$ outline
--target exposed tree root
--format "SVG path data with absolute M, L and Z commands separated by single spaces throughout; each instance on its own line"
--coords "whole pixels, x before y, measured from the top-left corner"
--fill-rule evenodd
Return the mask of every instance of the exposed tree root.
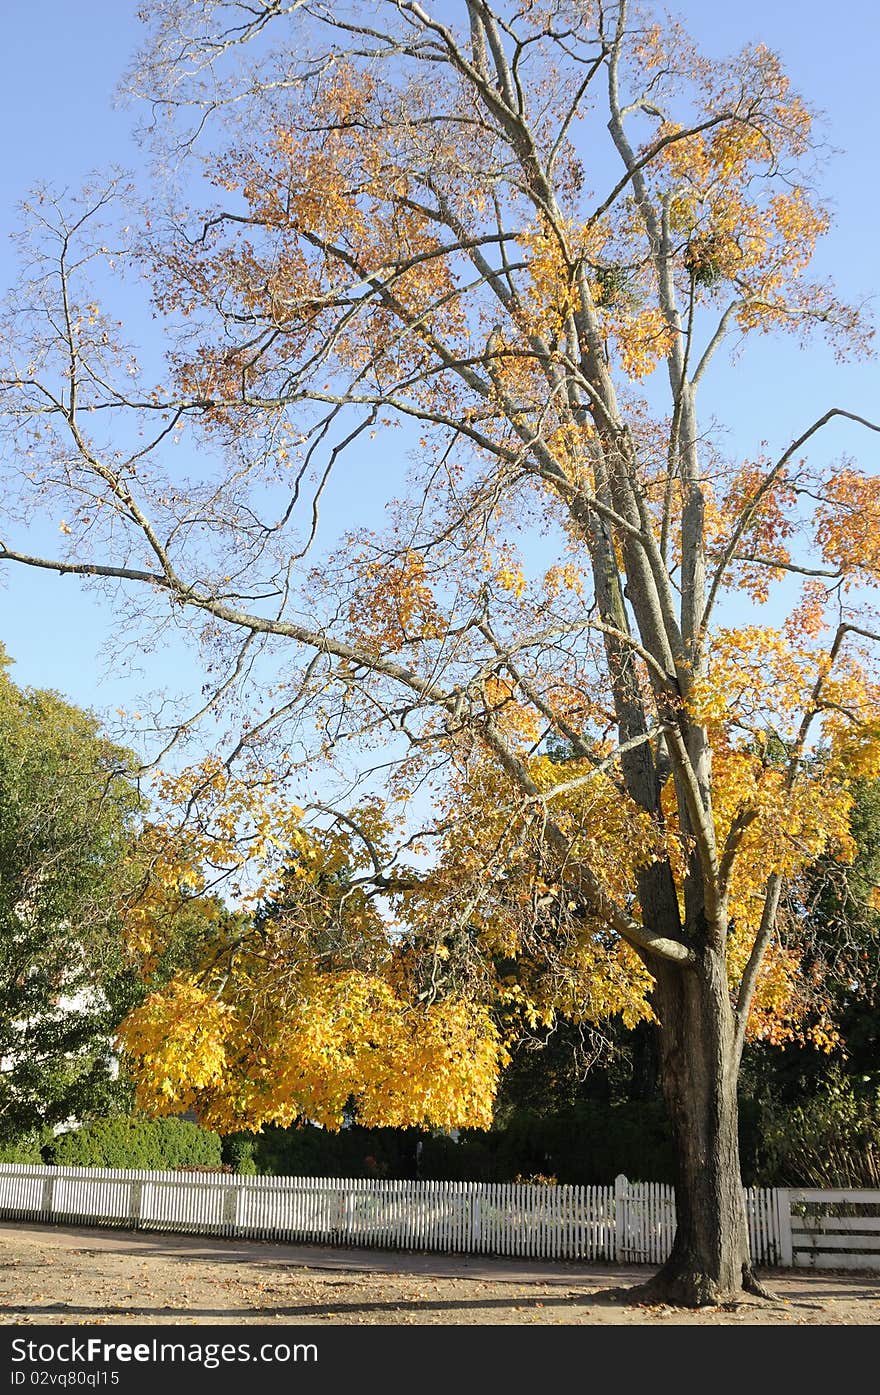
M 775 1301 L 775 1295 L 758 1280 L 750 1264 L 743 1264 L 743 1290 L 751 1295 L 770 1301 Z
M 741 1301 L 745 1295 L 775 1302 L 774 1295 L 759 1282 L 749 1264 L 743 1264 L 741 1284 L 735 1287 L 722 1285 L 695 1268 L 678 1265 L 674 1267 L 666 1265 L 645 1282 L 634 1286 L 617 1288 L 608 1291 L 609 1298 L 629 1304 L 664 1305 L 689 1308 L 725 1306 Z

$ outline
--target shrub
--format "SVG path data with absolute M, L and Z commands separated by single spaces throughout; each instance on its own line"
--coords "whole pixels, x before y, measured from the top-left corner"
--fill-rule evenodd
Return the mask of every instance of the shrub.
M 567 1184 L 610 1184 L 620 1172 L 633 1180 L 670 1181 L 674 1173 L 669 1129 L 662 1106 L 653 1101 L 614 1103 L 586 1099 L 558 1113 L 542 1114 L 525 1111 L 512 1115 L 505 1127 L 487 1132 L 464 1132 L 458 1144 L 443 1138 L 425 1140 L 422 1172 L 425 1177 L 485 1181 L 512 1181 L 524 1177 L 550 1177 Z
M 224 1158 L 238 1170 L 236 1158 L 249 1159 L 258 1174 L 279 1176 L 414 1178 L 416 1174 L 416 1143 L 422 1135 L 415 1129 L 369 1129 L 356 1125 L 334 1132 L 306 1123 L 285 1128 L 268 1126 L 256 1135 L 231 1135 L 224 1140 Z
M 41 1164 L 43 1160 L 41 1152 L 42 1139 L 38 1133 L 29 1133 L 18 1137 L 0 1140 L 0 1163 L 8 1163 Z
M 234 1173 L 241 1175 L 255 1175 L 259 1171 L 255 1157 L 255 1150 L 256 1140 L 254 1135 L 245 1133 L 239 1133 L 224 1137 L 222 1141 L 222 1156 L 224 1164 L 228 1164 Z
M 219 1169 L 222 1161 L 220 1136 L 186 1120 L 174 1118 L 151 1119 L 140 1116 L 121 1116 L 94 1120 L 80 1128 L 58 1136 L 43 1152 L 45 1161 L 61 1166 L 93 1166 L 150 1170 L 169 1170 L 199 1167 Z
M 632 1180 L 670 1181 L 674 1172 L 669 1131 L 662 1106 L 655 1101 L 614 1104 L 588 1099 L 558 1113 L 545 1115 L 525 1112 L 513 1115 L 502 1129 L 462 1131 L 458 1139 L 413 1129 L 368 1129 L 357 1125 L 334 1132 L 306 1124 L 285 1128 L 268 1126 L 257 1134 L 234 1134 L 223 1140 L 223 1160 L 236 1171 L 273 1175 L 383 1178 L 493 1182 L 528 1177 L 552 1177 L 563 1183 L 609 1184 L 622 1172 Z
M 761 1180 L 764 1185 L 823 1187 L 828 1188 L 880 1188 L 880 1097 L 876 1090 L 864 1095 L 857 1093 L 851 1080 L 838 1071 L 833 1071 L 821 1092 L 794 1107 L 769 1106 L 764 1117 Z

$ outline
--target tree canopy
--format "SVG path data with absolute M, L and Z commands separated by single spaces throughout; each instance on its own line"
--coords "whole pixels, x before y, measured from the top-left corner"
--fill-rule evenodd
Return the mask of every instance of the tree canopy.
M 115 1094 L 111 1039 L 120 1020 L 137 999 L 139 985 L 121 944 L 123 909 L 131 884 L 131 853 L 142 800 L 130 775 L 132 755 L 105 738 L 96 719 L 50 691 L 17 688 L 7 672 L 9 661 L 0 650 L 0 1061 L 0 1137 L 11 1138 L 103 1111 Z
M 752 1283 L 736 1151 L 736 1078 L 745 1035 L 796 1032 L 822 988 L 799 951 L 792 886 L 819 856 L 847 857 L 853 780 L 877 773 L 880 727 L 870 590 L 877 583 L 877 478 L 820 444 L 840 420 L 879 429 L 852 407 L 822 403 L 813 420 L 771 425 L 789 443 L 771 453 L 764 422 L 742 454 L 698 418 L 699 389 L 756 335 L 826 335 L 842 355 L 865 348 L 870 329 L 808 267 L 830 218 L 812 181 L 811 116 L 776 55 L 757 44 L 723 64 L 704 59 L 678 25 L 609 2 L 307 5 L 158 5 L 136 83 L 150 100 L 163 153 L 198 160 L 215 190 L 209 207 L 186 206 L 172 187 L 134 251 L 169 336 L 168 379 L 150 383 L 87 279 L 121 254 L 101 227 L 109 192 L 68 211 L 46 197 L 37 206 L 30 278 L 10 305 L 2 388 L 14 489 L 53 502 L 66 544 L 56 556 L 6 541 L 3 561 L 92 577 L 173 623 L 188 615 L 213 657 L 215 711 L 243 691 L 248 705 L 217 765 L 182 777 L 181 792 L 227 794 L 226 772 L 245 756 L 251 790 L 324 776 L 329 794 L 296 802 L 357 842 L 361 885 L 385 896 L 419 967 L 401 979 L 402 949 L 378 978 L 361 968 L 316 977 L 296 942 L 254 958 L 252 940 L 145 1003 L 128 1034 L 148 1086 L 170 1103 L 205 1088 L 204 1108 L 261 1120 L 320 1107 L 341 1049 L 340 1091 L 376 1076 L 379 1040 L 393 1066 L 381 1106 L 391 1118 L 448 1116 L 430 1033 L 443 1038 L 454 1096 L 478 1118 L 489 1107 L 500 1054 L 486 1003 L 504 999 L 529 1014 L 656 1016 L 678 1164 L 678 1233 L 663 1293 L 709 1302 Z M 387 526 L 372 532 L 353 519 L 336 549 L 325 546 L 320 507 L 349 469 L 388 489 Z M 383 836 L 352 812 L 350 784 L 382 799 Z M 192 1024 L 175 1073 L 165 1048 L 170 1021 Z

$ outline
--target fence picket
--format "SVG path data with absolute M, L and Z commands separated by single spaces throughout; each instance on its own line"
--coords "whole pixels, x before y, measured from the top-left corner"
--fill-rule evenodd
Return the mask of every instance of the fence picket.
M 247 1177 L 88 1167 L 58 1168 L 8 1163 L 0 1165 L 0 1218 L 212 1234 L 270 1237 L 300 1243 L 329 1243 L 493 1254 L 542 1259 L 663 1261 L 671 1250 L 675 1224 L 674 1190 L 665 1183 L 631 1183 L 621 1176 L 613 1186 L 377 1180 L 368 1179 Z M 754 1263 L 864 1268 L 871 1259 L 880 1226 L 880 1191 L 749 1188 L 743 1194 Z

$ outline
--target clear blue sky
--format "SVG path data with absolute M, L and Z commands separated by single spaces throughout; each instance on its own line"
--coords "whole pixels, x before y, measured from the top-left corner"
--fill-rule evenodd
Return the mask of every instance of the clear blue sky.
M 17 206 L 35 183 L 43 180 L 59 190 L 77 191 L 94 171 L 113 165 L 131 167 L 140 156 L 131 136 L 132 112 L 113 109 L 113 91 L 132 55 L 140 27 L 134 18 L 136 6 L 128 0 L 42 0 L 38 6 L 17 1 L 5 7 L 0 65 L 0 128 L 6 136 L 0 170 L 0 285 L 5 291 L 17 269 L 7 234 L 17 225 Z M 99 653 L 112 624 L 112 612 L 75 580 L 14 570 L 0 593 L 0 638 L 16 662 L 12 675 L 19 684 L 56 688 L 77 702 L 99 711 L 129 703 L 129 683 L 114 679 L 112 664 Z
M 0 287 L 8 284 L 14 269 L 5 233 L 14 227 L 16 205 L 36 180 L 76 190 L 94 169 L 137 163 L 139 153 L 130 136 L 132 111 L 113 108 L 113 91 L 139 40 L 135 0 L 42 0 L 38 6 L 15 0 L 5 7 L 0 65 L 0 125 L 5 137 L 0 172 Z M 856 298 L 880 289 L 876 252 L 880 219 L 878 81 L 880 70 L 880 5 L 860 0 L 830 6 L 823 0 L 740 0 L 730 4 L 688 0 L 673 8 L 710 54 L 721 56 L 749 41 L 761 41 L 780 51 L 797 86 L 812 104 L 827 113 L 826 139 L 839 150 L 827 170 L 825 185 L 839 220 L 821 253 L 819 270 L 834 276 L 845 297 Z M 19 683 L 54 687 L 98 711 L 134 706 L 137 688 L 197 688 L 201 678 L 182 648 L 144 658 L 144 677 L 134 684 L 118 675 L 100 647 L 112 636 L 113 614 L 71 580 L 14 570 L 0 596 L 2 640 L 16 660 L 14 675 Z M 719 373 L 704 402 L 722 419 L 742 423 L 775 446 L 784 445 L 827 406 L 838 405 L 871 414 L 877 412 L 878 365 L 839 366 L 820 346 L 801 356 L 768 342 L 749 352 L 733 374 Z M 827 444 L 832 455 L 849 445 L 869 465 L 877 450 L 872 440 L 840 431 Z

